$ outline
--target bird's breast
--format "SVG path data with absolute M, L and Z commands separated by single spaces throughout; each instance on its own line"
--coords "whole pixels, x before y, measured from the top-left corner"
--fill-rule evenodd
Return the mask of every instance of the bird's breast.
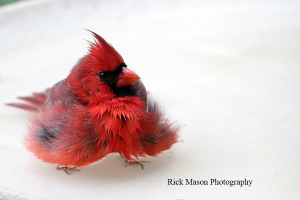
M 139 139 L 138 133 L 141 128 L 141 124 L 145 117 L 145 107 L 144 102 L 139 98 L 133 97 L 128 99 L 124 98 L 117 98 L 110 102 L 104 104 L 100 104 L 90 109 L 93 120 L 95 127 L 96 132 L 100 133 L 101 140 L 112 141 L 110 146 L 117 146 L 121 143 L 125 143 L 129 144 L 136 140 L 140 140 Z

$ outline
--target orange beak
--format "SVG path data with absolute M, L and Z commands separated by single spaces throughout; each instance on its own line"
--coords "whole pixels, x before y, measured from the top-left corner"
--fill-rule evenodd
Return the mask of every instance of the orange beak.
M 116 78 L 116 83 L 115 83 L 118 88 L 119 88 L 129 85 L 134 82 L 140 79 L 140 77 L 130 70 L 128 68 L 124 67 L 123 66 L 122 71 Z

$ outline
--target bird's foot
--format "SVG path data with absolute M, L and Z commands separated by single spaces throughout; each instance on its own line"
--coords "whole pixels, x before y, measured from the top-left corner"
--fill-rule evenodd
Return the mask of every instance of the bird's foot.
M 131 159 L 130 160 L 126 160 L 126 162 L 130 163 L 124 167 L 126 167 L 129 166 L 133 164 L 139 164 L 143 170 L 143 168 L 144 168 L 142 163 L 151 163 L 146 161 L 142 161 Z
M 73 171 L 81 171 L 75 167 L 69 166 L 57 166 L 56 169 L 58 170 L 62 170 L 69 175 L 71 174 L 68 172 Z

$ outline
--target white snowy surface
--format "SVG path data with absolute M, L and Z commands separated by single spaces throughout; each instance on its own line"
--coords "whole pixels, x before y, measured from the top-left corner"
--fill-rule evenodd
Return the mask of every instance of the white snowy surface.
M 0 7 L 0 192 L 0 199 L 175 199 L 300 199 L 300 147 L 300 7 L 298 1 L 246 1 L 240 0 L 216 1 L 160 1 L 132 0 L 128 1 L 90 0 L 86 1 L 74 0 L 34 0 Z M 78 59 L 86 54 L 88 46 L 86 40 L 92 40 L 91 34 L 83 29 L 89 29 L 97 33 L 110 42 L 123 57 L 129 68 L 134 70 L 142 79 L 146 87 L 160 102 L 172 119 L 181 123 L 183 127 L 180 133 L 182 142 L 176 144 L 169 150 L 155 157 L 141 158 L 147 162 L 143 171 L 138 165 L 126 167 L 125 159 L 116 154 L 112 154 L 100 161 L 69 175 L 55 169 L 55 165 L 42 162 L 26 151 L 21 142 L 23 136 L 26 131 L 29 116 L 26 112 L 3 105 L 10 102 L 19 102 L 15 97 L 30 95 L 32 91 L 39 92 L 65 78 Z M 253 180 L 251 187 L 247 186 L 209 185 L 168 185 L 168 179 L 182 179 L 209 180 L 215 178 L 219 180 Z

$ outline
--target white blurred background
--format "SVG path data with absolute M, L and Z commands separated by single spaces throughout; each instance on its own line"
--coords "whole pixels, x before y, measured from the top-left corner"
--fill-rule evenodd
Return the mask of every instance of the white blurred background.
M 284 1 L 276 0 L 252 1 L 239 0 L 187 1 L 130 0 L 126 1 L 92 0 L 34 0 L 20 2 L 0 7 L 0 145 L 0 198 L 6 199 L 179 199 L 299 199 L 300 105 L 300 1 Z M 3 105 L 9 102 L 17 102 L 16 96 L 24 96 L 41 91 L 66 77 L 78 59 L 87 53 L 88 44 L 86 40 L 93 40 L 89 32 L 83 29 L 92 30 L 111 43 L 122 56 L 129 68 L 134 70 L 142 79 L 147 89 L 158 99 L 170 117 L 183 125 L 180 143 L 174 145 L 171 149 L 156 157 L 142 159 L 150 162 L 143 171 L 137 166 L 125 167 L 125 160 L 114 154 L 69 176 L 55 169 L 55 165 L 48 164 L 36 159 L 23 148 L 21 140 L 26 130 L 29 115 L 25 112 Z M 207 180 L 215 178 L 222 180 L 253 180 L 251 187 L 227 186 L 167 186 L 167 178 Z

